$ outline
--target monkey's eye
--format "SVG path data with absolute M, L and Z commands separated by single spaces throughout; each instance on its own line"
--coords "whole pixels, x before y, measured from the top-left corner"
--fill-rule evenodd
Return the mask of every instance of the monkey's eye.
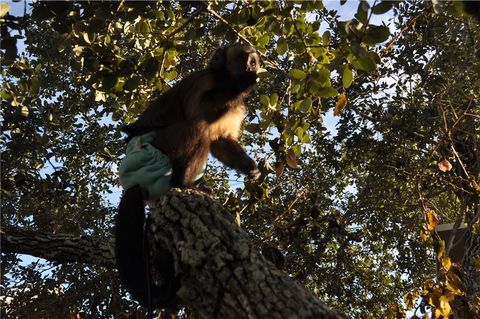
M 251 60 L 250 65 L 250 66 L 255 67 L 256 65 L 256 61 L 255 60 Z

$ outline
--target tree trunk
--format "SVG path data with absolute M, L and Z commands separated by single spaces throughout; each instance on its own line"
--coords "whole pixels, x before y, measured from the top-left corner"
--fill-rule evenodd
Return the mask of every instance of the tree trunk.
M 172 253 L 175 263 L 176 274 L 180 277 L 181 287 L 177 293 L 182 303 L 190 306 L 203 318 L 344 318 L 339 314 L 330 310 L 307 289 L 270 263 L 252 245 L 247 234 L 236 225 L 233 216 L 229 215 L 222 206 L 205 195 L 188 190 L 178 192 L 174 190 L 166 194 L 151 211 L 151 229 L 153 240 L 153 247 L 162 247 Z M 158 260 L 154 251 L 152 260 Z

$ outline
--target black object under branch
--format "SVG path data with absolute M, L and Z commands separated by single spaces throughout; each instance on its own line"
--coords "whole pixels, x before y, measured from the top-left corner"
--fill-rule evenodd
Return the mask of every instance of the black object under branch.
M 176 296 L 176 292 L 179 287 L 179 280 L 174 276 L 173 260 L 171 254 L 165 251 L 161 251 L 162 261 L 160 267 L 156 267 L 161 273 L 163 284 L 160 286 L 152 281 L 148 272 L 146 252 L 150 250 L 144 247 L 145 235 L 145 205 L 141 188 L 137 185 L 127 190 L 122 197 L 119 207 L 119 211 L 116 218 L 116 226 L 115 255 L 120 279 L 134 299 L 144 306 L 149 306 L 149 300 L 151 297 L 151 306 L 155 308 L 164 308 L 174 303 Z

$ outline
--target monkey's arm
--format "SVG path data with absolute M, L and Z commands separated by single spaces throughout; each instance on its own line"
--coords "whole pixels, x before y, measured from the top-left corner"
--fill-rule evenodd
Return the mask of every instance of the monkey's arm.
M 254 160 L 253 160 L 248 156 L 240 145 L 234 139 L 226 137 L 222 137 L 212 143 L 210 149 L 212 154 L 218 159 L 226 165 L 231 168 L 238 170 L 246 175 L 250 178 L 254 180 L 258 179 L 260 177 L 260 173 Z

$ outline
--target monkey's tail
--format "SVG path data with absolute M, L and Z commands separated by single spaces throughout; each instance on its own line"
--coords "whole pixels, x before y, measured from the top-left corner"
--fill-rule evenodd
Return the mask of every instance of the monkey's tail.
M 144 237 L 145 223 L 145 215 L 143 195 L 140 186 L 134 186 L 125 191 L 120 202 L 118 214 L 116 218 L 115 241 L 115 255 L 120 279 L 134 299 L 144 306 L 156 308 L 163 308 L 172 304 L 175 299 L 178 282 L 173 273 L 173 261 L 170 254 L 162 256 L 161 274 L 164 280 L 164 284 L 160 286 L 152 282 L 150 272 L 147 267 L 147 255 L 148 251 L 144 246 L 146 242 Z

